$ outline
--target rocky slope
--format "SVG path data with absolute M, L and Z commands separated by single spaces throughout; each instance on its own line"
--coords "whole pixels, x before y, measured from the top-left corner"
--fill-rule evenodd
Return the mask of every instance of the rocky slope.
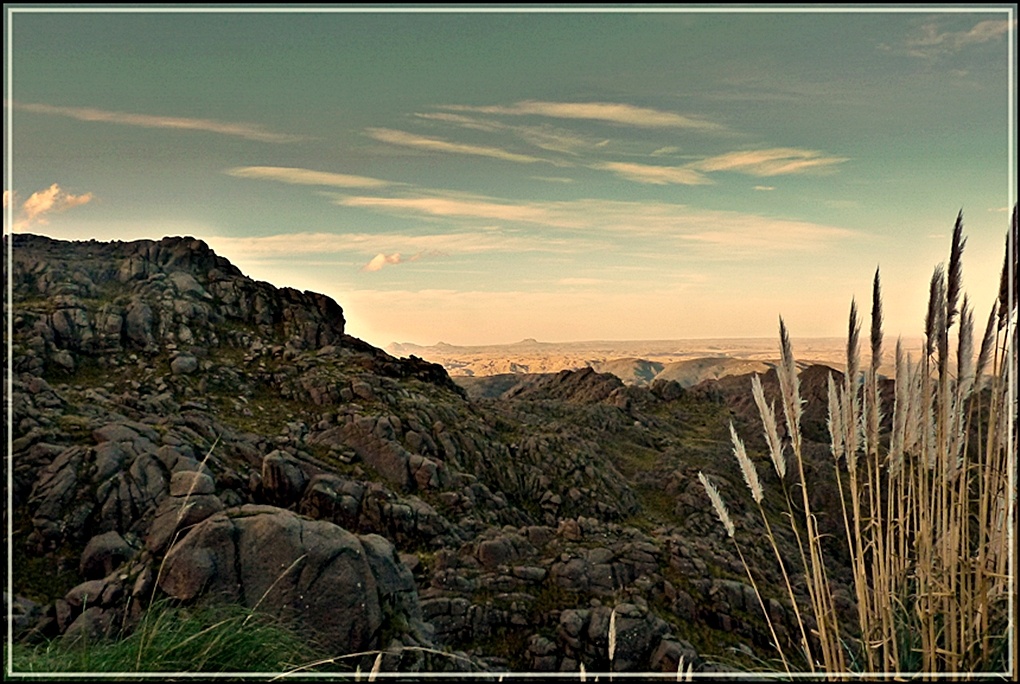
M 775 486 L 750 398 L 749 375 L 687 389 L 666 380 L 638 388 L 589 369 L 546 375 L 470 398 L 440 367 L 412 356 L 401 360 L 345 334 L 342 308 L 328 297 L 251 280 L 192 237 L 122 243 L 62 242 L 29 235 L 8 236 L 12 259 L 11 353 L 12 520 L 14 633 L 21 639 L 115 636 L 133 628 L 151 600 L 236 602 L 283 618 L 330 654 L 386 649 L 384 668 L 392 670 L 647 671 L 674 671 L 681 656 L 704 672 L 775 658 L 756 596 L 696 477 L 700 469 L 713 476 L 739 522 L 742 551 L 753 565 L 781 639 L 792 639 L 792 611 L 769 548 L 760 543 L 762 527 L 730 453 L 728 421 L 734 419 L 768 485 Z M 809 475 L 832 522 L 831 461 L 823 444 L 808 443 Z M 853 610 L 836 540 L 832 573 L 843 610 Z M 824 369 L 807 369 L 805 397 L 824 396 Z M 613 663 L 607 659 L 609 623 L 615 610 L 617 637 Z M 768 374 L 766 388 L 774 396 L 774 374 Z M 781 540 L 793 558 L 792 537 Z

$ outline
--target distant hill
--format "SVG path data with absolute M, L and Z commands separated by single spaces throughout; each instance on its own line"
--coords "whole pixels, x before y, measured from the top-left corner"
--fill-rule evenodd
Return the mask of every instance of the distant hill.
M 722 338 L 645 341 L 590 341 L 551 343 L 529 339 L 502 345 L 457 346 L 441 342 L 430 346 L 394 342 L 386 348 L 394 356 L 415 356 L 444 366 L 453 378 L 459 380 L 466 377 L 478 378 L 511 374 L 555 373 L 564 370 L 591 368 L 600 373 L 611 373 L 628 385 L 648 387 L 656 380 L 672 380 L 687 388 L 706 380 L 747 373 L 764 373 L 774 366 L 778 355 L 777 340 L 765 338 Z M 802 366 L 815 363 L 839 369 L 845 366 L 845 341 L 837 338 L 804 338 L 793 340 L 795 355 L 803 360 Z M 879 374 L 892 375 L 894 358 L 890 350 L 886 354 Z M 917 358 L 921 343 L 920 339 L 904 339 L 904 345 Z M 868 363 L 866 352 L 861 361 Z

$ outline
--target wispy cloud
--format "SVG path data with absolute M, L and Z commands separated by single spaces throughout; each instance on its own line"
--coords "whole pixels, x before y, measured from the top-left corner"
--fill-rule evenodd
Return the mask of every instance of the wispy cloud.
M 239 137 L 260 142 L 275 143 L 287 143 L 305 140 L 302 136 L 273 132 L 258 124 L 227 122 L 209 119 L 178 117 L 131 113 L 104 110 L 93 108 L 56 106 L 37 103 L 14 103 L 14 108 L 22 111 L 63 116 L 83 121 L 111 123 L 141 127 L 199 131 Z
M 510 124 L 492 119 L 468 116 L 446 112 L 414 114 L 419 119 L 444 123 L 467 129 L 499 134 L 510 134 L 530 145 L 546 151 L 574 155 L 584 151 L 598 148 L 607 144 L 607 140 L 584 135 L 546 124 L 534 125 L 524 125 Z
M 688 167 L 662 166 L 619 162 L 604 162 L 593 165 L 593 168 L 611 171 L 626 179 L 642 183 L 664 185 L 668 184 L 689 185 L 703 185 L 710 184 L 714 182 L 695 169 Z
M 425 257 L 502 252 L 558 252 L 591 249 L 593 244 L 587 240 L 577 241 L 508 233 L 497 230 L 475 230 L 420 234 L 398 233 L 284 233 L 255 237 L 210 236 L 207 241 L 216 251 L 232 259 L 290 260 L 296 257 L 357 255 L 361 257 L 371 255 L 374 262 L 381 254 L 384 258 L 392 258 L 388 263 L 399 263 L 393 256 L 408 253 L 416 256 L 398 260 L 405 262 Z
M 762 177 L 828 170 L 832 167 L 849 159 L 845 157 L 827 156 L 818 151 L 793 148 L 775 148 L 760 150 L 738 151 L 712 157 L 690 164 L 689 167 L 707 172 L 734 171 L 756 176 Z
M 1007 33 L 1016 26 L 1016 20 L 1000 19 L 980 21 L 969 29 L 953 31 L 941 29 L 937 22 L 930 22 L 923 25 L 915 35 L 906 39 L 907 55 L 929 59 L 958 52 L 970 46 L 986 43 L 1004 38 Z
M 704 130 L 722 130 L 722 126 L 714 122 L 695 117 L 681 115 L 676 113 L 621 103 L 597 102 L 554 102 L 527 100 L 508 105 L 483 106 L 447 105 L 440 108 L 450 111 L 464 111 L 500 115 L 522 116 L 527 115 L 555 118 L 596 121 L 647 128 L 680 128 Z
M 526 202 L 479 196 L 443 194 L 438 190 L 426 195 L 407 197 L 385 197 L 363 196 L 338 197 L 336 202 L 344 206 L 355 206 L 404 217 L 408 216 L 453 222 L 467 227 L 476 224 L 479 220 L 496 221 L 508 226 L 519 225 L 522 233 L 533 231 L 534 227 L 544 228 L 541 240 L 546 241 L 553 237 L 569 243 L 581 232 L 589 239 L 617 241 L 621 239 L 650 239 L 662 246 L 701 246 L 700 257 L 711 259 L 756 258 L 777 252 L 818 250 L 855 236 L 854 231 L 812 222 L 734 212 L 698 210 L 682 204 L 588 199 L 553 202 Z M 387 253 L 404 249 L 391 248 L 372 251 Z
M 815 251 L 855 236 L 852 231 L 809 222 L 727 212 L 701 212 L 702 220 L 698 226 L 690 225 L 691 230 L 678 236 L 680 240 L 712 247 L 719 250 L 716 254 L 731 257 L 749 257 L 766 253 L 787 252 L 806 252 Z
M 495 147 L 456 143 L 441 139 L 422 136 L 402 131 L 382 128 L 369 128 L 366 132 L 373 139 L 390 144 L 432 151 L 488 157 L 521 163 L 536 163 L 547 161 L 540 158 L 516 153 Z
M 335 200 L 338 205 L 373 209 L 403 215 L 424 215 L 437 217 L 478 219 L 528 223 L 563 228 L 578 228 L 584 225 L 577 220 L 566 218 L 547 204 L 503 201 L 477 196 L 434 195 L 414 197 L 386 197 L 358 196 L 342 197 Z
M 255 166 L 229 168 L 225 173 L 234 177 L 251 179 L 268 180 L 291 184 L 302 185 L 341 187 L 348 188 L 358 188 L 383 187 L 393 184 L 388 181 L 367 177 L 291 167 Z
M 776 187 L 772 186 L 757 185 L 753 187 L 755 191 L 774 191 Z
M 78 206 L 86 204 L 94 198 L 91 192 L 77 195 L 69 193 L 60 188 L 59 184 L 55 183 L 46 189 L 32 193 L 21 205 L 15 214 L 12 229 L 16 231 L 26 230 L 34 225 L 47 225 L 49 215 L 59 213 Z M 4 195 L 4 208 L 16 204 L 16 194 L 5 190 Z

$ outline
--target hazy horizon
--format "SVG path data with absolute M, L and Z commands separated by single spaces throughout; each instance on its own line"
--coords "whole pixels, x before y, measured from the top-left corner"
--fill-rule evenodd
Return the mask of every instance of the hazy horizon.
M 844 337 L 852 297 L 867 320 L 874 269 L 881 268 L 886 340 L 921 336 L 931 271 L 948 256 L 955 215 L 964 214 L 963 284 L 981 322 L 997 294 L 1008 220 L 1015 199 L 1015 7 L 717 8 L 513 8 L 220 9 L 33 8 L 5 5 L 8 46 L 4 109 L 7 156 L 4 231 L 39 233 L 61 239 L 128 240 L 192 234 L 256 280 L 328 294 L 343 306 L 349 333 L 382 348 L 393 343 L 468 346 L 504 345 L 530 339 L 553 342 L 776 338 L 781 315 L 795 340 Z
M 421 344 L 413 342 L 392 340 L 387 346 L 433 347 L 440 346 L 447 346 L 468 348 L 503 347 L 528 344 L 549 345 L 587 345 L 608 344 L 612 345 L 639 344 L 661 344 L 677 342 L 730 342 L 743 341 L 778 342 L 778 324 L 775 336 L 715 337 L 697 337 L 650 339 L 604 339 L 580 340 L 576 339 L 566 340 L 544 340 L 532 338 L 485 344 L 452 344 L 442 340 L 431 343 Z M 791 342 L 801 341 L 827 341 L 845 343 L 846 336 L 791 336 Z M 923 335 L 903 336 L 904 341 L 923 341 Z

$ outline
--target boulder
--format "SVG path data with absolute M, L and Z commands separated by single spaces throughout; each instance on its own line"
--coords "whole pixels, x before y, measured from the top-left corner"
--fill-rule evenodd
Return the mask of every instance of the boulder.
M 183 354 L 176 357 L 171 361 L 170 366 L 171 372 L 175 375 L 188 375 L 194 373 L 198 368 L 198 361 L 196 357 L 188 354 Z
M 372 535 L 361 538 L 330 522 L 306 520 L 291 512 L 268 506 L 248 505 L 213 515 L 198 525 L 169 550 L 158 586 L 174 599 L 191 600 L 205 597 L 241 603 L 293 623 L 300 630 L 309 630 L 324 648 L 336 654 L 380 648 L 379 636 L 385 620 L 391 619 L 391 630 L 401 623 L 422 625 L 415 584 L 410 572 L 400 563 L 390 542 Z
M 92 538 L 87 544 L 82 555 L 80 565 L 80 571 L 83 576 L 89 579 L 97 579 L 107 576 L 133 555 L 133 549 L 117 531 L 108 531 Z

